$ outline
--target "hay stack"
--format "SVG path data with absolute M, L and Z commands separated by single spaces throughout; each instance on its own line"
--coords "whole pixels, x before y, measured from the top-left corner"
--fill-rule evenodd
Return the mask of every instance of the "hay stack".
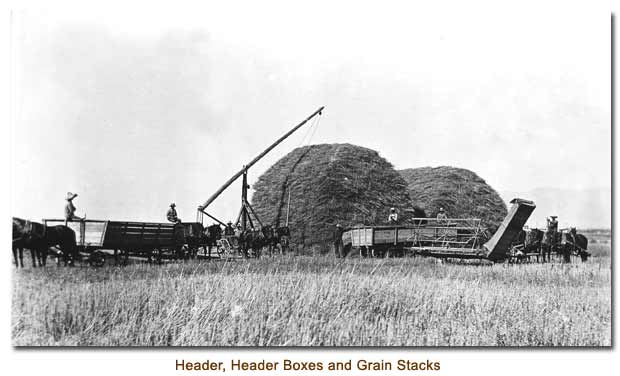
M 440 207 L 444 208 L 449 218 L 482 218 L 482 224 L 494 232 L 507 214 L 506 205 L 498 193 L 474 172 L 464 169 L 446 166 L 432 168 L 428 167 L 407 169 L 399 171 L 408 184 L 409 194 L 414 203 L 424 209 L 429 217 L 435 217 Z
M 390 207 L 396 207 L 403 217 L 412 216 L 411 210 L 406 211 L 411 205 L 405 180 L 394 170 L 392 165 L 373 150 L 349 144 L 322 144 L 302 147 L 295 149 L 278 161 L 261 176 L 253 187 L 255 191 L 252 198 L 252 205 L 263 222 L 285 224 L 288 198 L 290 190 L 290 208 L 289 223 L 293 243 L 304 248 L 317 245 L 325 251 L 332 240 L 333 227 L 338 223 L 345 227 L 360 224 L 383 224 L 387 219 Z

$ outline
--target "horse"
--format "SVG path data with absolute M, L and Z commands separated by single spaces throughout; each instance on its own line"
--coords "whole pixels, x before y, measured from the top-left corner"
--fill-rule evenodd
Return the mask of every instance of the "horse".
M 249 257 L 249 249 L 251 248 L 253 241 L 253 232 L 251 229 L 248 229 L 240 231 L 238 238 L 238 243 L 239 249 L 244 257 L 247 258 Z
M 250 243 L 251 247 L 256 258 L 260 258 L 262 249 L 266 244 L 266 239 L 261 230 L 259 229 L 254 229 L 252 235 L 252 239 Z
M 581 260 L 585 262 L 591 254 L 587 251 L 588 243 L 588 239 L 582 234 L 577 233 L 576 228 L 572 227 L 566 234 L 566 242 L 565 247 L 569 248 L 571 253 L 573 252 L 580 256 Z
M 208 257 L 211 258 L 211 248 L 217 245 L 217 241 L 222 238 L 222 229 L 219 224 L 214 224 L 207 227 L 204 232 L 204 240 L 205 252 L 208 252 Z
M 53 246 L 58 246 L 62 252 L 65 265 L 73 265 L 73 261 L 77 258 L 77 249 L 75 232 L 68 227 L 63 225 L 51 226 L 46 226 L 42 224 L 13 217 L 13 251 L 16 267 L 23 266 L 23 249 L 26 248 L 31 250 L 33 262 L 35 268 L 37 259 L 40 267 L 45 266 L 47 257 L 48 249 Z M 19 250 L 19 265 L 17 254 Z
M 530 254 L 536 254 L 537 258 L 541 250 L 541 243 L 543 239 L 544 232 L 538 229 L 521 229 L 518 233 L 512 243 L 512 248 L 515 252 L 515 256 L 518 262 L 523 262 L 528 258 Z
M 267 247 L 269 255 L 273 255 L 273 250 L 276 249 L 279 241 L 277 234 L 273 227 L 270 225 L 266 225 L 261 228 L 261 232 L 263 237 L 263 247 Z

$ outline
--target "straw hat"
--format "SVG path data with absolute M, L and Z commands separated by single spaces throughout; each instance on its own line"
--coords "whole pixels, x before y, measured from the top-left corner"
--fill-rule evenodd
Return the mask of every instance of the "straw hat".
M 78 196 L 78 194 L 77 193 L 67 192 L 66 200 L 70 201 L 74 199 L 74 198 Z

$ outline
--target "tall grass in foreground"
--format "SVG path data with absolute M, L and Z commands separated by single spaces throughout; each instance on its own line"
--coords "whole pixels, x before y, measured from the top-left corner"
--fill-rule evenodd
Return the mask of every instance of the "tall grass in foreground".
M 125 267 L 24 269 L 13 273 L 12 336 L 14 345 L 179 346 L 247 345 L 360 346 L 368 345 L 455 346 L 611 346 L 611 278 L 609 258 L 596 258 L 585 264 L 472 265 L 456 263 L 439 263 L 431 259 L 412 258 L 375 260 L 355 259 L 338 260 L 325 257 L 273 258 L 231 262 L 190 262 L 157 266 L 138 264 Z

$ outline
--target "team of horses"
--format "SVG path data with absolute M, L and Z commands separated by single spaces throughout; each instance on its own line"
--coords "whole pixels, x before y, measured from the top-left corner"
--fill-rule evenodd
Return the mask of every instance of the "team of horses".
M 60 256 L 66 265 L 73 265 L 78 256 L 76 244 L 76 239 L 75 232 L 67 226 L 62 225 L 52 226 L 48 226 L 35 222 L 13 217 L 12 221 L 13 225 L 13 235 L 12 248 L 15 263 L 17 267 L 23 267 L 23 257 L 24 249 L 30 250 L 32 258 L 32 263 L 33 267 L 42 267 L 46 265 L 47 257 L 53 247 L 58 247 L 60 252 L 51 251 L 55 256 Z
M 275 253 L 285 254 L 288 250 L 289 244 L 288 240 L 290 235 L 288 227 L 285 226 L 279 227 L 269 225 L 265 225 L 258 229 L 248 229 L 244 231 L 240 231 L 238 235 L 238 247 L 244 257 L 248 257 L 252 256 L 256 257 L 260 257 L 264 250 L 266 249 L 267 254 L 271 256 Z
M 533 256 L 538 260 L 545 262 L 552 262 L 552 257 L 561 256 L 564 262 L 571 262 L 571 256 L 576 255 L 580 257 L 582 261 L 586 261 L 591 254 L 587 252 L 588 244 L 588 239 L 582 234 L 577 233 L 576 229 L 572 228 L 568 230 L 553 232 L 533 228 L 531 229 L 524 229 L 519 232 L 513 243 L 514 256 L 517 262 L 522 262 Z

